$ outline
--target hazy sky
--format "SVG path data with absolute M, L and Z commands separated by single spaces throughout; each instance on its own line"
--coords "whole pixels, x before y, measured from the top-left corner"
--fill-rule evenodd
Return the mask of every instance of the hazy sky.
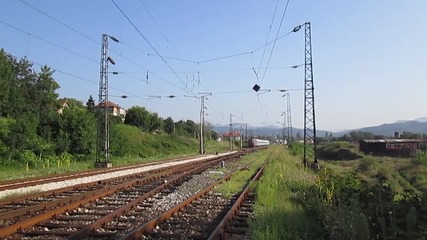
M 162 56 L 195 61 L 188 62 L 165 58 L 167 65 L 160 57 L 152 56 L 155 52 L 138 32 L 131 25 L 110 0 L 76 0 L 70 1 L 3 0 L 0 10 L 0 47 L 18 57 L 26 57 L 30 60 L 59 70 L 53 76 L 61 84 L 60 96 L 77 98 L 85 102 L 91 93 L 98 100 L 98 89 L 101 33 L 107 33 L 119 39 L 120 43 L 110 42 L 110 55 L 117 64 L 109 69 L 123 73 L 118 75 L 110 75 L 111 100 L 127 108 L 136 105 L 143 106 L 163 117 L 172 116 L 175 120 L 186 119 L 199 120 L 200 100 L 183 96 L 205 91 L 213 94 L 206 100 L 207 120 L 216 124 L 228 124 L 230 112 L 235 115 L 233 121 L 248 123 L 252 125 L 275 125 L 284 120 L 280 113 L 285 110 L 285 100 L 280 92 L 274 91 L 257 96 L 251 89 L 256 82 L 264 89 L 303 89 L 304 68 L 288 68 L 304 63 L 304 28 L 277 40 L 268 68 L 264 70 L 274 44 L 253 52 L 236 57 L 206 62 L 202 61 L 252 51 L 266 44 L 277 1 L 278 5 L 268 41 L 274 41 L 287 0 L 240 0 L 192 1 L 122 0 L 114 0 Z M 412 119 L 425 116 L 427 81 L 426 77 L 427 49 L 425 42 L 427 38 L 427 0 L 392 0 L 326 1 L 291 0 L 278 36 L 286 34 L 296 26 L 310 21 L 312 28 L 313 64 L 317 129 L 334 130 L 357 128 L 405 119 Z M 293 91 L 292 96 L 293 126 L 303 127 L 303 91 Z M 149 95 L 177 95 L 174 99 L 164 98 L 148 100 Z M 114 98 L 125 93 L 129 95 L 128 99 Z M 31 5 L 44 12 L 47 16 L 30 7 L 24 3 Z M 85 36 L 73 31 L 60 23 L 70 26 Z M 21 33 L 7 24 L 25 31 Z M 58 19 L 59 23 L 48 17 Z

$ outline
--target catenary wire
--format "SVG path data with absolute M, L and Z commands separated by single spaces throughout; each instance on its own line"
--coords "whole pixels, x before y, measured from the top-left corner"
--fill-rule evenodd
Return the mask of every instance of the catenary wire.
M 17 31 L 21 32 L 47 43 L 63 50 L 70 53 L 85 59 L 94 63 L 99 64 L 99 62 L 95 60 L 83 55 L 79 53 L 62 46 L 48 40 L 36 35 L 26 31 L 13 25 L 3 21 L 4 20 L 0 20 L 0 23 L 13 29 Z
M 175 75 L 184 85 L 185 87 L 185 83 L 179 76 L 167 61 L 162 57 L 158 51 L 145 36 L 133 22 L 126 14 L 117 4 L 114 0 L 111 0 L 116 7 L 139 34 L 147 43 L 155 52 L 158 56 L 159 55 L 162 60 Z
M 260 85 L 262 85 L 263 82 L 265 78 L 266 74 L 271 58 L 274 51 L 275 46 L 278 39 L 279 34 L 283 23 L 284 18 L 286 14 L 290 0 L 287 0 L 285 8 L 280 22 L 279 27 L 277 31 L 275 39 L 273 43 L 272 49 L 269 56 L 267 63 L 264 70 Z
M 280 0 L 277 0 L 276 3 L 276 4 L 271 21 L 268 32 L 265 44 L 267 44 L 269 40 L 272 28 L 276 14 L 279 3 Z M 267 45 L 265 45 L 263 52 L 262 55 L 258 70 L 258 73 L 259 73 L 261 69 L 261 68 L 264 58 L 267 47 Z M 257 74 L 256 75 L 258 79 L 258 74 Z

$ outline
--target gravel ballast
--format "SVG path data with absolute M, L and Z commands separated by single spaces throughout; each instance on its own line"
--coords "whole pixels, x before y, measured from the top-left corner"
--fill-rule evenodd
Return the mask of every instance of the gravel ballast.
M 100 181 L 112 178 L 125 176 L 139 173 L 162 168 L 193 162 L 212 159 L 218 157 L 229 155 L 236 152 L 229 152 L 225 153 L 216 155 L 210 155 L 179 161 L 174 162 L 162 163 L 155 165 L 148 166 L 131 169 L 121 170 L 114 172 L 85 177 L 62 181 L 43 184 L 20 188 L 15 189 L 11 189 L 0 191 L 0 199 L 4 198 L 11 195 L 22 195 L 29 194 L 33 192 L 41 192 L 53 190 L 76 185 Z

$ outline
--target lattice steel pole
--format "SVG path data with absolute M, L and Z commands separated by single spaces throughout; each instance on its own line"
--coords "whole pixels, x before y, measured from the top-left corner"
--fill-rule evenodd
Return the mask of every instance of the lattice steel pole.
M 287 95 L 287 109 L 286 113 L 287 117 L 287 138 L 288 144 L 292 143 L 293 141 L 292 121 L 291 108 L 291 103 L 290 94 L 289 92 L 285 95 Z
M 108 106 L 109 108 L 108 91 L 108 62 L 115 64 L 114 60 L 108 56 L 108 40 L 109 38 L 116 42 L 119 41 L 115 38 L 106 34 L 102 34 L 101 54 L 100 69 L 99 92 L 98 108 L 100 111 L 98 112 L 97 131 L 96 159 L 96 167 L 107 167 L 110 165 L 109 148 L 109 113 Z
M 309 161 L 317 164 L 317 159 L 316 136 L 315 113 L 315 104 L 313 74 L 312 52 L 311 35 L 311 27 L 310 22 L 306 22 L 305 25 L 305 78 L 304 93 L 305 91 L 304 100 L 305 104 L 304 119 L 304 165 L 306 166 Z

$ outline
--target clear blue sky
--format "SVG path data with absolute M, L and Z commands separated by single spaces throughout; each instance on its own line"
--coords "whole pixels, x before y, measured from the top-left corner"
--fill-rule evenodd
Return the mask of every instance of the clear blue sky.
M 427 35 L 427 1 L 421 0 L 404 1 L 400 0 L 321 1 L 291 0 L 279 36 L 288 32 L 298 25 L 310 20 L 312 26 L 313 64 L 315 87 L 317 128 L 327 130 L 349 129 L 426 116 L 427 88 L 426 74 L 427 50 L 425 42 Z M 267 46 L 262 64 L 263 49 L 243 56 L 199 64 L 165 59 L 178 76 L 174 74 L 160 58 L 147 55 L 155 52 L 127 21 L 110 0 L 41 1 L 24 0 L 30 4 L 100 43 L 102 33 L 107 33 L 118 38 L 122 43 L 110 43 L 110 56 L 118 63 L 110 69 L 124 74 L 110 76 L 110 86 L 133 96 L 127 99 L 110 98 L 125 108 L 135 105 L 143 106 L 163 117 L 172 116 L 174 120 L 187 119 L 198 121 L 200 104 L 197 99 L 184 97 L 147 100 L 148 95 L 183 95 L 200 92 L 214 93 L 207 101 L 207 120 L 215 124 L 227 124 L 230 112 L 234 114 L 236 122 L 246 122 L 252 125 L 273 124 L 282 121 L 281 112 L 285 110 L 285 100 L 280 92 L 269 92 L 258 97 L 251 89 L 254 84 L 259 82 L 252 68 L 262 77 L 266 63 L 273 45 Z M 266 41 L 270 24 L 277 0 L 250 1 L 246 0 L 189 1 L 115 0 L 161 55 L 198 61 L 250 51 L 263 45 Z M 99 78 L 100 46 L 65 27 L 17 0 L 3 0 L 0 10 L 0 20 L 32 34 L 22 33 L 0 22 L 0 47 L 19 58 L 27 56 L 29 60 L 96 82 Z M 304 29 L 277 41 L 271 60 L 262 84 L 264 89 L 297 89 L 303 87 L 304 68 L 290 69 L 285 67 L 302 64 L 304 60 Z M 91 93 L 97 101 L 98 88 L 95 84 L 57 72 L 53 76 L 61 84 L 60 96 L 77 98 L 85 102 Z M 293 122 L 295 127 L 303 127 L 303 91 L 294 91 L 292 95 Z M 286 0 L 280 0 L 270 35 L 270 41 L 275 38 Z M 78 54 L 74 54 L 37 39 L 34 34 Z M 122 95 L 120 91 L 110 90 L 110 95 Z M 150 77 L 146 83 L 146 71 Z

